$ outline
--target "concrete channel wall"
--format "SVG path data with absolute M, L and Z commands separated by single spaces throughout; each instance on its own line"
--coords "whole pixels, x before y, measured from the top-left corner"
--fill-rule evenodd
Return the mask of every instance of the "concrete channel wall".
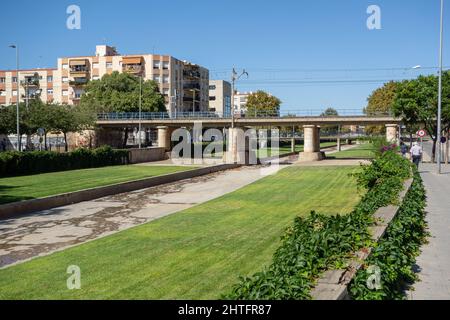
M 240 167 L 240 164 L 222 164 L 220 165 L 212 166 L 180 172 L 133 181 L 127 182 L 101 187 L 94 188 L 51 196 L 43 198 L 28 200 L 0 205 L 0 219 L 6 219 L 33 212 L 50 209 L 75 203 L 97 199 L 103 197 L 142 189 L 192 178 L 212 173 Z

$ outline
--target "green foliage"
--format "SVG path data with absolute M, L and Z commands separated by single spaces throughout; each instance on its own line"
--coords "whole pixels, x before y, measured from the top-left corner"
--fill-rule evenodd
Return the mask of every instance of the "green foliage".
M 416 171 L 413 183 L 404 200 L 397 215 L 391 223 L 384 237 L 373 250 L 363 267 L 356 275 L 350 285 L 350 294 L 353 299 L 362 300 L 382 300 L 405 299 L 404 289 L 407 284 L 418 279 L 412 268 L 416 258 L 420 252 L 420 246 L 426 242 L 427 233 L 426 230 L 427 226 L 425 220 L 425 203 L 426 199 L 425 192 L 420 176 Z M 378 266 L 381 271 L 381 289 L 377 290 L 370 290 L 366 284 L 369 275 L 366 270 L 370 266 Z
M 368 102 L 367 106 L 364 110 L 365 114 L 370 115 L 374 115 L 382 113 L 386 113 L 390 112 L 395 98 L 396 92 L 398 88 L 398 82 L 392 81 L 386 83 L 381 87 L 373 91 L 372 94 L 368 97 L 367 102 Z M 365 131 L 369 134 L 377 135 L 384 134 L 385 128 L 384 126 L 367 126 Z
M 260 90 L 255 93 L 249 95 L 246 104 L 247 114 L 251 115 L 258 114 L 271 115 L 275 116 L 279 114 L 280 104 L 281 106 L 281 100 L 276 97 L 269 94 Z
M 108 146 L 104 146 L 99 148 L 90 150 L 88 149 L 78 149 L 69 153 L 60 153 L 45 151 L 22 152 L 12 151 L 4 152 L 0 153 L 0 177 L 24 175 L 79 169 L 99 167 L 124 164 L 128 163 L 128 151 L 124 150 L 114 150 Z
M 411 165 L 407 162 L 402 162 L 402 157 L 391 150 L 381 155 L 369 166 L 363 166 L 361 172 L 355 175 L 360 187 L 369 190 L 349 216 L 330 216 L 320 215 L 313 212 L 306 218 L 297 217 L 293 226 L 288 228 L 282 239 L 282 243 L 273 256 L 273 261 L 271 265 L 261 272 L 249 277 L 241 277 L 239 282 L 228 295 L 224 295 L 225 299 L 257 300 L 272 299 L 278 300 L 295 299 L 310 299 L 309 293 L 315 282 L 322 272 L 328 269 L 342 267 L 346 257 L 361 248 L 368 246 L 371 240 L 367 228 L 373 221 L 372 215 L 379 208 L 387 205 L 395 201 L 405 178 L 409 177 Z
M 109 112 L 137 112 L 139 109 L 140 83 L 140 79 L 132 75 L 125 73 L 114 72 L 110 75 L 104 75 L 100 80 L 90 81 L 86 86 L 85 93 L 81 98 L 80 105 L 83 109 L 87 109 L 94 113 Z M 142 112 L 156 112 L 165 111 L 165 105 L 164 98 L 159 91 L 157 83 L 153 81 L 142 81 Z

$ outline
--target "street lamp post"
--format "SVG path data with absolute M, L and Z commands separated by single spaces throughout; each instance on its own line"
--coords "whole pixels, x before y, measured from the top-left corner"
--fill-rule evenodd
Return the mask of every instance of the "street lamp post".
M 18 45 L 11 45 L 8 47 L 15 49 L 16 49 L 16 76 L 17 82 L 16 80 L 17 85 L 16 106 L 16 128 L 17 140 L 17 144 L 16 146 L 18 151 L 21 151 L 20 127 L 19 106 L 19 55 L 19 50 Z
M 440 24 L 440 36 L 439 69 L 439 83 L 438 104 L 437 127 L 437 135 L 438 151 L 437 155 L 438 169 L 438 174 L 441 174 L 442 170 L 441 165 L 441 130 L 442 130 L 441 126 L 442 104 L 442 83 L 443 61 L 443 29 L 444 7 L 444 0 L 441 0 Z
M 240 79 L 243 75 L 246 75 L 248 78 L 248 74 L 244 69 L 240 75 L 238 77 L 238 74 L 235 69 L 236 68 L 233 68 L 232 73 L 232 79 L 231 77 L 232 87 L 231 106 L 231 127 L 234 128 L 235 124 L 235 117 L 234 113 L 235 109 L 234 99 L 235 93 L 235 82 Z

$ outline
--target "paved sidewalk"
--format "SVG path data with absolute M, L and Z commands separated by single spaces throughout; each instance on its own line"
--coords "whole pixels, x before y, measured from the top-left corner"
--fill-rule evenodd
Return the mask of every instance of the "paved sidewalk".
M 436 164 L 422 164 L 420 170 L 427 193 L 427 219 L 431 236 L 429 239 L 429 244 L 423 246 L 421 255 L 418 258 L 417 263 L 420 281 L 415 284 L 413 290 L 408 293 L 409 299 L 418 300 L 429 300 L 433 299 L 438 300 L 450 299 L 450 165 L 443 165 L 443 174 L 439 176 L 436 172 Z

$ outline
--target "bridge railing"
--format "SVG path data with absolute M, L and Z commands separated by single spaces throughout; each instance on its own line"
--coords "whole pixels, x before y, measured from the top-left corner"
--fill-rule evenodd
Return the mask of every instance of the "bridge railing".
M 170 114 L 167 112 L 142 112 L 140 116 L 138 112 L 115 112 L 113 113 L 100 113 L 97 115 L 97 119 L 106 121 L 111 120 L 153 120 L 176 119 L 231 119 L 231 115 L 218 112 L 179 112 Z M 322 118 L 341 116 L 351 116 L 356 117 L 360 116 L 371 117 L 392 116 L 389 112 L 374 112 L 365 114 L 359 109 L 342 109 L 338 111 L 338 115 L 326 115 L 320 110 L 279 111 L 278 112 L 268 111 L 263 111 L 240 113 L 235 113 L 235 119 L 279 118 L 313 117 L 324 117 Z

